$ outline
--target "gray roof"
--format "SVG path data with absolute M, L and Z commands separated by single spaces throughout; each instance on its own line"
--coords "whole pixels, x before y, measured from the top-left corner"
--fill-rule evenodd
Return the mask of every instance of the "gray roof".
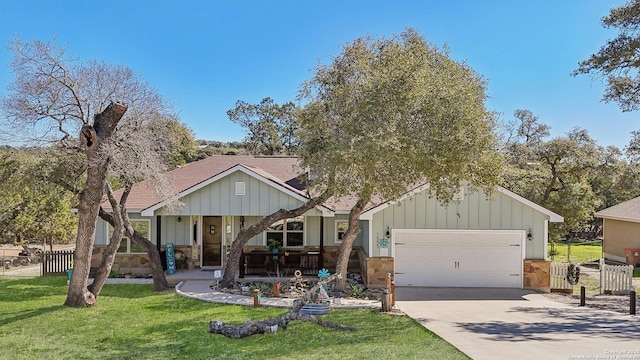
M 595 213 L 594 216 L 600 218 L 618 220 L 634 222 L 640 222 L 640 197 L 635 198 L 610 207 Z

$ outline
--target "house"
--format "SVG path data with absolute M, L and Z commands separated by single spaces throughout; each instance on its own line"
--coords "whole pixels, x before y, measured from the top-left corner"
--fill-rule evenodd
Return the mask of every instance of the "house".
M 626 257 L 638 257 L 638 251 L 629 250 L 625 253 L 625 249 L 640 249 L 640 196 L 605 209 L 595 213 L 594 216 L 603 219 L 603 256 L 605 259 L 621 262 L 633 263 Z
M 463 186 L 452 203 L 445 207 L 430 195 L 428 184 L 412 188 L 400 198 L 369 204 L 360 218 L 360 233 L 355 241 L 350 266 L 360 269 L 368 286 L 384 286 L 388 272 L 393 274 L 396 286 L 522 287 L 549 289 L 549 264 L 547 260 L 548 222 L 562 222 L 562 217 L 498 186 L 492 194 L 471 193 Z M 168 243 L 187 256 L 192 265 L 203 269 L 220 268 L 224 264 L 226 250 L 241 229 L 251 225 L 280 208 L 295 208 L 307 201 L 302 181 L 306 173 L 298 165 L 298 159 L 290 157 L 231 156 L 213 156 L 172 171 L 167 174 L 177 189 L 179 198 L 185 206 L 171 213 L 166 210 L 168 200 L 159 198 L 147 189 L 144 182 L 135 185 L 128 199 L 128 210 L 136 228 L 161 247 Z M 346 227 L 352 199 L 339 199 L 316 207 L 299 217 L 278 222 L 261 234 L 251 239 L 245 248 L 247 254 L 265 252 L 269 240 L 277 240 L 289 256 L 296 253 L 300 266 L 309 266 L 310 262 L 319 261 L 318 266 L 334 269 L 341 240 Z M 142 250 L 124 238 L 113 269 L 146 271 L 148 260 Z M 99 219 L 95 235 L 94 266 L 98 264 L 109 237 L 110 225 Z M 243 271 L 254 265 L 249 260 L 241 265 Z M 109 210 L 107 202 L 102 205 Z

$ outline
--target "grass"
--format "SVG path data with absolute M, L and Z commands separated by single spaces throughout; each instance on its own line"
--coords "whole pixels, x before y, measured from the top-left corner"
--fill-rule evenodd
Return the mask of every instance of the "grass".
M 588 262 L 602 258 L 602 248 L 601 244 L 589 244 L 573 243 L 570 247 L 571 262 L 578 263 Z M 569 246 L 565 243 L 560 244 L 556 244 L 555 249 L 556 253 L 553 257 L 553 261 L 558 262 L 569 262 L 568 251 Z M 551 243 L 548 247 L 549 254 L 551 254 Z
M 263 319 L 282 315 L 287 309 L 255 308 L 208 303 L 179 296 L 172 292 L 154 293 L 151 285 L 105 285 L 95 307 L 82 309 L 68 308 L 62 305 L 66 297 L 66 277 L 14 278 L 0 278 L 0 346 L 4 355 L 12 359 L 213 359 L 348 359 L 375 358 L 432 359 L 469 359 L 464 354 L 408 317 L 381 313 L 370 310 L 335 310 L 325 318 L 336 322 L 357 327 L 357 331 L 351 332 L 322 328 L 316 324 L 296 321 L 290 324 L 287 330 L 240 339 L 229 339 L 220 335 L 209 334 L 207 330 L 208 322 L 214 319 L 241 325 L 246 319 Z

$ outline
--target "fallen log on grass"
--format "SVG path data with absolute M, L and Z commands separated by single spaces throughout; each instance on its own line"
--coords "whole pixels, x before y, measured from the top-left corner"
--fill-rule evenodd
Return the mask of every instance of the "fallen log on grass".
M 223 322 L 214 320 L 209 322 L 208 331 L 214 334 L 220 334 L 230 338 L 241 338 L 257 334 L 270 333 L 276 332 L 279 328 L 286 329 L 290 321 L 297 320 L 314 322 L 324 327 L 353 331 L 356 328 L 331 322 L 314 315 L 299 313 L 303 306 L 308 303 L 312 295 L 319 291 L 322 286 L 339 278 L 339 274 L 334 274 L 325 279 L 321 279 L 317 284 L 303 294 L 303 296 L 295 301 L 292 310 L 284 315 L 280 318 L 271 318 L 260 321 L 248 321 L 242 325 L 228 325 Z

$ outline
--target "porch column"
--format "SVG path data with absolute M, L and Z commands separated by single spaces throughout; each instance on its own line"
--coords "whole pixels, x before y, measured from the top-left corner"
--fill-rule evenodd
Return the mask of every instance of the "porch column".
M 324 216 L 320 216 L 320 230 L 321 228 L 320 237 L 320 243 L 319 264 L 319 268 L 322 269 L 324 268 L 324 256 L 323 258 L 324 250 Z

